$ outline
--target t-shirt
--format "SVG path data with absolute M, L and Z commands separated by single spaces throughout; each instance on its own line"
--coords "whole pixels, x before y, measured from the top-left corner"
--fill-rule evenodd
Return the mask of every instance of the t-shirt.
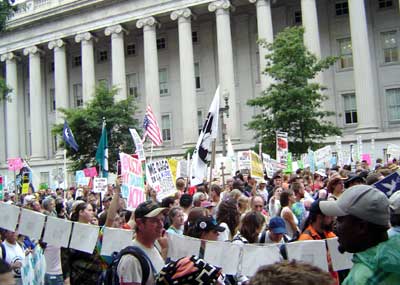
M 5 241 L 3 242 L 6 253 L 6 262 L 11 265 L 12 264 L 16 262 L 19 262 L 23 264 L 25 258 L 25 254 L 23 249 L 22 248 L 18 243 L 14 244 L 10 244 L 9 242 Z M 15 278 L 21 278 L 21 268 L 14 268 L 12 271 Z
M 127 254 L 122 257 L 118 265 L 117 270 L 118 275 L 120 284 L 123 285 L 127 283 L 142 283 L 142 269 L 139 261 L 134 255 Z M 132 245 L 141 248 L 145 252 L 147 256 L 151 261 L 153 265 L 156 272 L 153 272 L 151 265 L 150 268 L 150 273 L 146 285 L 151 285 L 155 284 L 154 276 L 157 275 L 165 264 L 165 263 L 161 255 L 155 246 L 148 248 L 143 245 L 136 240 L 132 241 Z
M 59 247 L 53 246 L 48 244 L 45 250 L 44 251 L 44 255 L 46 262 L 46 272 L 47 274 L 58 275 L 62 274 L 61 257 L 61 251 Z
M 230 241 L 231 239 L 231 233 L 229 228 L 227 224 L 226 223 L 222 223 L 218 225 L 225 228 L 225 230 L 224 231 L 219 233 L 218 240 L 219 241 Z

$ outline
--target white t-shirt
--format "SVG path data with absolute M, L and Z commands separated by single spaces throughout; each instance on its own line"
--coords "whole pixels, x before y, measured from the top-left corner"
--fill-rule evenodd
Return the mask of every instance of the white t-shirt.
M 142 269 L 140 263 L 138 259 L 132 255 L 127 254 L 122 257 L 118 265 L 117 270 L 118 275 L 120 284 L 129 283 L 142 283 Z M 157 275 L 165 264 L 165 262 L 156 247 L 148 248 L 143 245 L 136 240 L 132 241 L 132 245 L 141 248 L 146 254 L 151 261 L 156 271 L 155 274 L 152 270 L 151 265 L 148 281 L 147 279 L 146 285 L 151 285 L 155 284 L 154 275 Z
M 225 228 L 225 230 L 224 231 L 219 233 L 218 240 L 219 241 L 230 241 L 231 239 L 231 233 L 227 224 L 223 222 L 224 223 L 222 223 L 218 225 Z
M 56 247 L 48 244 L 45 250 L 44 251 L 44 255 L 46 262 L 46 272 L 47 274 L 56 275 L 60 275 L 64 272 L 62 272 L 61 259 L 61 251 L 59 247 Z
M 4 245 L 6 253 L 6 262 L 11 265 L 12 264 L 16 262 L 24 263 L 25 255 L 24 251 L 20 245 L 18 243 L 14 244 L 10 244 L 9 242 L 5 241 L 4 240 Z M 13 274 L 15 278 L 21 278 L 21 268 L 16 268 L 12 270 Z

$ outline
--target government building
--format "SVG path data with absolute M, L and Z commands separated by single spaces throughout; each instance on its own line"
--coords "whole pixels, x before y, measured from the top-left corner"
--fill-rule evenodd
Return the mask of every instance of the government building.
M 187 147 L 194 145 L 218 84 L 221 89 L 221 108 L 229 104 L 229 116 L 223 115 L 227 135 L 232 139 L 234 150 L 245 150 L 255 145 L 253 133 L 245 127 L 257 110 L 245 104 L 248 100 L 257 96 L 269 86 L 268 78 L 260 73 L 266 63 L 264 57 L 267 51 L 256 44 L 259 38 L 271 43 L 275 35 L 288 26 L 302 25 L 305 29 L 304 41 L 309 50 L 319 57 L 340 56 L 340 61 L 315 79 L 327 86 L 324 109 L 336 112 L 331 121 L 343 130 L 342 146 L 346 148 L 361 138 L 364 152 L 383 159 L 390 143 L 400 145 L 400 27 L 399 4 L 396 0 L 129 0 L 16 0 L 17 10 L 9 19 L 6 32 L 0 33 L 0 72 L 12 89 L 9 101 L 2 102 L 0 108 L 0 174 L 12 179 L 12 173 L 7 171 L 6 159 L 16 157 L 27 159 L 34 173 L 34 183 L 47 182 L 52 185 L 63 164 L 62 150 L 58 149 L 56 137 L 51 134 L 52 125 L 64 122 L 58 108 L 82 108 L 93 96 L 95 86 L 101 82 L 118 88 L 117 100 L 125 98 L 128 94 L 135 95 L 139 111 L 135 116 L 142 122 L 146 106 L 150 104 L 161 126 L 164 143 L 162 147 L 154 150 L 153 157 L 181 156 Z M 330 138 L 326 141 L 334 145 L 337 138 Z M 221 138 L 216 149 L 222 151 Z

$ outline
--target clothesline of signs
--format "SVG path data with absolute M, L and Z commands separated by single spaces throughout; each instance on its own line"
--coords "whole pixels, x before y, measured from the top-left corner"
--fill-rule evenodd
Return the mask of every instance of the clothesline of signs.
M 25 235 L 34 240 L 40 240 L 53 246 L 76 249 L 91 254 L 94 250 L 99 237 L 100 227 L 93 225 L 80 223 L 45 215 L 31 210 L 0 202 L 0 228 L 12 231 L 18 230 L 19 234 Z M 206 241 L 204 259 L 211 264 L 222 267 L 225 274 L 235 274 L 240 273 L 251 277 L 260 265 L 272 264 L 282 259 L 278 244 L 264 245 L 245 244 L 239 245 L 228 242 L 216 242 Z M 351 260 L 352 255 L 348 253 L 341 254 L 338 250 L 338 243 L 336 238 L 332 239 L 311 241 L 302 241 L 285 244 L 289 261 L 293 259 L 310 263 L 328 272 L 327 247 L 331 258 L 334 271 L 351 268 L 352 264 Z M 100 254 L 108 256 L 130 245 L 134 231 L 104 227 Z M 185 236 L 170 234 L 168 238 L 168 255 L 173 261 L 185 256 L 198 255 L 201 245 L 201 240 Z M 226 253 L 230 253 L 227 259 Z

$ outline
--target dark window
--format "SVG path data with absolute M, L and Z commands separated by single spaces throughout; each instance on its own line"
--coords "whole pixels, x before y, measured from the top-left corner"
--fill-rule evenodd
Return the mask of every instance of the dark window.
M 381 9 L 393 7 L 393 0 L 378 0 L 378 7 Z
M 157 41 L 157 49 L 165 49 L 166 47 L 166 39 L 164 38 L 158 38 Z
M 75 56 L 73 59 L 73 67 L 78 67 L 82 65 L 81 56 Z
M 126 51 L 128 56 L 133 55 L 137 54 L 136 53 L 136 48 L 135 44 L 128 44 L 126 48 Z
M 295 11 L 294 15 L 294 19 L 295 25 L 301 25 L 302 23 L 302 15 L 301 11 Z
M 348 2 L 346 1 L 340 1 L 342 2 L 337 2 L 335 5 L 336 16 L 341 16 L 350 14 L 349 13 Z
M 197 31 L 193 31 L 192 34 L 192 42 L 194 43 L 198 43 L 199 39 L 198 38 L 198 32 Z
M 99 51 L 98 60 L 100 62 L 106 62 L 108 59 L 108 52 L 106 51 Z

